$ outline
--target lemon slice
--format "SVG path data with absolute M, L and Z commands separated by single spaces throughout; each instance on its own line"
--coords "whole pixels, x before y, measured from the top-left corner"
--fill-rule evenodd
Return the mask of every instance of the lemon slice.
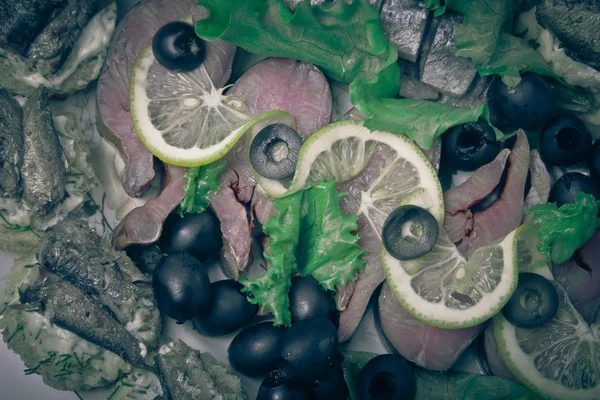
M 200 166 L 214 161 L 226 154 L 254 122 L 246 112 L 245 106 L 238 98 L 222 95 L 225 88 L 217 89 L 212 83 L 204 64 L 192 71 L 183 73 L 168 70 L 159 64 L 155 59 L 150 42 L 140 53 L 134 65 L 130 81 L 130 91 L 131 115 L 136 132 L 149 151 L 161 160 L 173 165 L 182 166 Z
M 445 230 L 441 226 L 438 241 L 431 252 L 415 260 L 401 261 L 394 258 L 382 247 L 381 259 L 386 279 L 396 298 L 405 309 L 418 319 L 432 326 L 450 329 L 464 328 L 474 326 L 494 316 L 506 303 L 517 287 L 518 265 L 529 266 L 547 262 L 546 258 L 538 253 L 535 247 L 537 243 L 536 230 L 532 225 L 523 225 L 508 235 L 501 241 L 478 249 L 467 261 L 450 240 Z M 407 204 L 422 205 L 424 200 L 416 198 L 407 198 Z
M 404 136 L 380 131 L 372 132 L 359 121 L 348 120 L 331 124 L 314 133 L 303 145 L 299 152 L 296 170 L 292 179 L 285 181 L 272 180 L 261 176 L 256 171 L 252 170 L 258 184 L 272 197 L 279 198 L 313 186 L 322 181 L 335 179 L 339 183 L 347 181 L 361 173 L 371 158 L 377 154 L 386 154 L 386 164 L 378 177 L 362 195 L 360 213 L 369 215 L 372 224 L 380 230 L 388 214 L 397 207 L 401 200 L 416 191 L 423 190 L 428 195 L 432 213 L 438 221 L 443 222 L 443 193 L 435 171 L 425 156 L 415 144 Z M 255 134 L 247 135 L 250 143 Z
M 516 327 L 509 323 L 500 312 L 494 319 L 494 328 L 500 356 L 505 366 L 521 383 L 545 399 L 575 400 L 600 399 L 600 322 L 590 326 L 586 322 L 569 301 L 567 293 L 554 279 L 547 265 L 539 267 L 527 270 L 543 276 L 551 282 L 556 289 L 559 296 L 559 307 L 554 319 L 539 327 L 526 329 Z

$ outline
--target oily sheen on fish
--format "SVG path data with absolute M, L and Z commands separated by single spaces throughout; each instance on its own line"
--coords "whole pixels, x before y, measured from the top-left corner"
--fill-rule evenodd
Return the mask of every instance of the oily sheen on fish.
M 144 0 L 130 10 L 117 27 L 110 46 L 106 62 L 98 79 L 97 97 L 100 131 L 117 147 L 124 159 L 126 164 L 122 182 L 125 190 L 131 196 L 139 196 L 147 189 L 155 174 L 152 155 L 138 138 L 131 119 L 129 96 L 129 81 L 133 65 L 139 53 L 148 43 L 158 29 L 168 22 L 178 20 L 191 14 L 195 20 L 206 18 L 207 14 L 205 9 L 196 6 L 197 2 L 193 0 Z M 231 72 L 231 66 L 235 52 L 235 46 L 222 41 L 206 42 L 207 49 L 204 64 L 215 87 L 222 87 L 227 81 Z
M 23 160 L 23 112 L 20 106 L 5 89 L 0 88 L 0 196 L 7 197 L 16 197 L 20 196 L 20 171 Z
M 297 132 L 305 139 L 328 123 L 331 115 L 331 92 L 328 82 L 320 70 L 311 64 L 290 59 L 272 58 L 257 63 L 240 78 L 228 93 L 244 102 L 250 115 L 256 116 L 272 110 L 284 110 L 294 117 L 297 127 Z M 252 175 L 247 157 L 247 142 L 241 139 L 224 158 L 228 163 L 221 177 L 220 190 L 211 196 L 211 205 L 220 221 L 224 246 L 222 253 L 222 259 L 227 274 L 236 279 L 251 261 L 251 244 L 252 218 L 256 218 L 261 224 L 267 222 L 272 210 L 272 202 L 260 189 L 255 190 L 256 183 Z M 251 206 L 251 214 L 247 215 L 246 204 Z

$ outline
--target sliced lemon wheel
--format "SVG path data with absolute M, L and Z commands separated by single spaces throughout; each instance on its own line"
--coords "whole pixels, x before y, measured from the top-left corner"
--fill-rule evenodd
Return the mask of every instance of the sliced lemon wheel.
M 214 86 L 204 65 L 192 71 L 183 73 L 168 70 L 159 64 L 153 55 L 151 41 L 140 53 L 134 65 L 130 81 L 130 91 L 131 115 L 136 132 L 149 151 L 161 160 L 173 165 L 182 166 L 198 166 L 207 164 L 220 158 L 226 154 L 255 121 L 246 112 L 245 106 L 238 98 L 223 95 L 224 88 L 218 89 Z
M 559 296 L 559 308 L 554 318 L 542 326 L 526 329 L 516 327 L 508 322 L 500 312 L 494 319 L 494 328 L 500 357 L 507 368 L 523 385 L 544 398 L 561 400 L 565 399 L 576 400 L 600 399 L 600 322 L 589 326 L 571 303 L 566 292 L 554 279 L 547 265 L 535 268 L 530 268 L 527 272 L 533 272 L 543 276 L 551 282 L 556 289 Z
M 523 225 L 505 237 L 502 241 L 480 248 L 467 260 L 461 255 L 456 247 L 450 240 L 445 230 L 441 226 L 438 241 L 431 252 L 415 260 L 401 261 L 394 258 L 382 247 L 381 259 L 386 279 L 396 298 L 405 309 L 418 319 L 432 326 L 450 329 L 465 328 L 474 326 L 494 316 L 506 303 L 516 288 L 519 265 L 526 267 L 546 262 L 546 258 L 536 251 L 537 240 L 535 227 L 528 225 Z M 423 200 L 416 198 L 407 198 L 407 204 L 423 205 Z

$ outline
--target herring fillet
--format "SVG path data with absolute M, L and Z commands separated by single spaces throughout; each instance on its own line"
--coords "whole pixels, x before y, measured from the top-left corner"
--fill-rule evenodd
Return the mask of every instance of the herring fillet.
M 116 28 L 108 53 L 107 59 L 98 79 L 97 94 L 98 113 L 100 117 L 98 121 L 100 131 L 118 148 L 126 163 L 123 179 L 123 187 L 130 196 L 139 196 L 147 189 L 155 174 L 152 155 L 145 147 L 136 134 L 130 115 L 129 82 L 132 68 L 139 53 L 147 45 L 157 30 L 165 24 L 192 14 L 195 20 L 205 18 L 207 14 L 204 8 L 196 7 L 197 0 L 144 0 L 129 11 Z M 206 42 L 207 49 L 204 64 L 216 88 L 223 86 L 230 76 L 235 46 L 222 41 Z
M 329 122 L 331 113 L 331 90 L 325 77 L 319 69 L 311 64 L 289 59 L 271 58 L 259 62 L 244 73 L 227 94 L 238 98 L 245 104 L 250 115 L 256 116 L 272 110 L 284 110 L 294 117 L 297 127 L 297 132 L 305 139 Z M 211 206 L 220 220 L 224 246 L 222 253 L 222 260 L 227 274 L 237 279 L 251 261 L 251 233 L 254 219 L 263 224 L 267 222 L 273 210 L 271 199 L 259 189 L 255 189 L 256 183 L 251 172 L 247 154 L 247 142 L 241 139 L 224 158 L 228 163 L 221 176 L 220 190 L 211 196 Z M 249 216 L 246 207 L 249 203 L 251 208 Z
M 20 197 L 20 172 L 23 161 L 23 149 L 24 145 L 23 130 L 23 112 L 21 107 L 17 101 L 4 89 L 0 88 L 0 195 L 8 197 Z
M 427 369 L 444 372 L 450 369 L 464 351 L 483 330 L 486 324 L 480 324 L 473 327 L 460 329 L 446 329 L 438 328 L 428 325 L 414 317 L 399 304 L 387 283 L 383 284 L 378 303 L 378 312 L 381 329 L 386 338 L 403 357 Z
M 65 161 L 53 123 L 52 115 L 48 103 L 48 91 L 44 89 L 37 89 L 27 101 L 23 109 L 24 116 L 23 125 L 24 147 L 23 165 L 21 171 L 21 179 L 23 190 L 23 198 L 27 205 L 32 208 L 39 217 L 49 217 L 63 199 L 65 195 L 65 187 L 67 174 Z

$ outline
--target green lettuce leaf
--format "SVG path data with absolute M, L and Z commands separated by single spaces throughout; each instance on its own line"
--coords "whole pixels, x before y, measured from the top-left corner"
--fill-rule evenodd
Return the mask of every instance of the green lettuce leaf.
M 269 267 L 260 277 L 251 280 L 244 276 L 240 277 L 240 283 L 244 284 L 243 292 L 251 294 L 249 301 L 254 304 L 259 304 L 264 311 L 272 312 L 274 317 L 274 325 L 282 325 L 289 326 L 291 322 L 288 293 L 291 283 L 291 279 L 297 272 L 297 266 L 295 253 L 299 238 L 303 192 L 298 192 L 285 198 L 274 200 L 273 203 L 278 212 L 277 216 L 272 215 L 267 223 L 263 227 L 264 232 L 270 237 L 264 255 Z
M 490 114 L 486 104 L 473 109 L 455 107 L 448 105 L 425 100 L 399 99 L 385 99 L 371 98 L 366 100 L 368 107 L 369 116 L 363 124 L 371 130 L 382 130 L 400 134 L 404 134 L 423 148 L 430 149 L 435 139 L 451 127 L 469 122 L 474 122 L 481 118 L 487 120 Z M 496 129 L 497 139 L 502 138 L 502 132 Z
M 540 399 L 522 386 L 500 377 L 466 373 L 439 373 L 420 368 L 413 368 L 415 374 L 417 389 L 415 400 L 503 400 L 507 399 L 516 400 L 535 400 Z M 357 384 L 360 371 L 376 354 L 364 352 L 351 352 L 343 352 L 344 358 L 342 365 L 345 380 L 348 385 L 352 399 L 359 400 Z
M 196 34 L 207 40 L 223 39 L 255 54 L 291 58 L 313 63 L 321 68 L 332 79 L 351 84 L 350 91 L 351 98 L 355 105 L 361 105 L 364 97 L 392 97 L 398 94 L 400 74 L 397 64 L 397 49 L 386 41 L 381 29 L 378 11 L 366 1 L 353 1 L 350 5 L 344 1 L 328 2 L 313 7 L 308 0 L 298 4 L 295 12 L 289 11 L 280 0 L 199 0 L 199 5 L 204 6 L 210 11 L 210 18 L 196 22 Z
M 226 165 L 226 161 L 221 159 L 208 165 L 190 168 L 184 177 L 186 183 L 184 187 L 184 197 L 181 201 L 179 209 L 180 216 L 186 213 L 202 213 L 209 205 L 209 198 L 211 194 L 219 188 L 219 177 Z
M 525 209 L 525 213 L 533 216 L 533 221 L 539 227 L 537 235 L 540 240 L 538 251 L 543 254 L 550 254 L 553 263 L 559 264 L 568 261 L 577 249 L 584 245 L 591 237 L 600 225 L 600 220 L 597 216 L 600 204 L 593 196 L 579 192 L 574 203 L 563 204 L 559 209 L 555 203 L 548 203 L 531 206 Z
M 304 195 L 300 239 L 297 250 L 298 263 L 301 267 L 301 274 L 305 276 L 314 276 L 326 290 L 336 291 L 336 287 L 357 279 L 356 272 L 364 269 L 365 261 L 361 256 L 367 252 L 360 249 L 357 220 L 358 218 L 356 214 L 348 216 L 341 211 L 339 201 L 344 195 L 335 192 L 335 181 L 321 183 L 306 191 Z

